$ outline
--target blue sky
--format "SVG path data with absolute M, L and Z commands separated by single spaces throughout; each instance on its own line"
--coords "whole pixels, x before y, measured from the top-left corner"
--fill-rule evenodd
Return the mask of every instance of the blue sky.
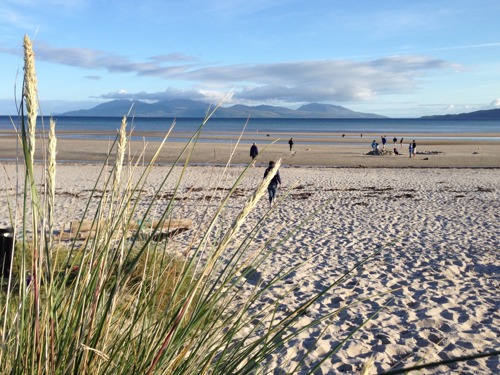
M 268 104 L 294 108 L 312 102 L 336 104 L 357 111 L 375 113 L 392 117 L 416 117 L 433 114 L 458 113 L 500 107 L 500 1 L 496 0 L 376 0 L 175 0 L 1 0 L 0 8 L 0 115 L 15 114 L 15 90 L 19 97 L 22 75 L 22 42 L 24 33 L 34 40 L 41 106 L 44 114 L 57 114 L 68 110 L 89 108 L 100 103 L 115 99 L 159 100 L 185 98 L 215 103 L 229 93 L 223 105 L 241 104 L 252 105 Z

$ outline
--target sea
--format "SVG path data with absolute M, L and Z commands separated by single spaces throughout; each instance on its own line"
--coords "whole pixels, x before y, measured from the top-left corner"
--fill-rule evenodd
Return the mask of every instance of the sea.
M 241 133 L 278 138 L 282 138 L 287 141 L 290 136 L 307 138 L 309 133 L 323 133 L 326 137 L 341 134 L 359 137 L 363 134 L 377 135 L 386 135 L 390 141 L 394 136 L 403 137 L 407 134 L 418 139 L 444 139 L 448 138 L 470 140 L 500 141 L 500 120 L 474 120 L 400 119 L 388 118 L 366 119 L 310 119 L 216 118 L 210 118 L 203 127 L 202 134 L 209 135 L 200 142 L 229 142 L 228 135 Z M 52 116 L 56 123 L 58 138 L 64 137 L 88 139 L 108 138 L 121 126 L 122 117 L 88 117 Z M 203 118 L 128 118 L 128 123 L 133 132 L 142 134 L 136 139 L 144 139 L 148 141 L 154 141 L 162 138 L 161 134 L 166 133 L 175 120 L 174 136 L 181 140 L 188 138 L 190 134 L 194 134 L 203 124 Z M 20 122 L 18 117 L 0 116 L 0 137 Z M 48 131 L 50 117 L 43 117 L 43 121 L 39 119 L 37 127 L 42 128 Z M 251 142 L 248 136 L 243 142 Z

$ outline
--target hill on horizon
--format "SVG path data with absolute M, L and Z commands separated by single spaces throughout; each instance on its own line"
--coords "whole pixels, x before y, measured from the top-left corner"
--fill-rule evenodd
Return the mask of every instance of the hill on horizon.
M 444 120 L 500 120 L 500 109 L 492 109 L 488 110 L 480 110 L 466 113 L 441 115 L 427 116 L 420 117 L 421 119 Z
M 72 111 L 59 114 L 61 116 L 92 116 L 96 117 L 105 116 L 113 117 L 115 116 L 120 117 L 130 112 L 136 117 L 180 117 L 203 118 L 207 113 L 210 107 L 207 103 L 197 101 L 181 99 L 162 101 L 154 103 L 148 103 L 140 101 L 122 100 L 114 100 L 106 103 L 100 104 L 90 109 Z M 219 107 L 213 117 L 216 118 L 244 118 L 248 117 L 257 118 L 366 118 L 387 118 L 386 116 L 370 113 L 356 112 L 341 106 L 327 104 L 311 103 L 300 107 L 296 110 L 284 107 L 264 105 L 254 106 L 238 105 L 234 105 L 230 107 Z

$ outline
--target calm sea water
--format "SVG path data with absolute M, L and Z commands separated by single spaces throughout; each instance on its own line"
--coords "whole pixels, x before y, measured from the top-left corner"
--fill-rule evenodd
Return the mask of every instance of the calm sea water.
M 290 134 L 313 132 L 330 133 L 343 133 L 347 136 L 365 133 L 387 134 L 388 138 L 392 139 L 393 135 L 400 135 L 411 134 L 415 135 L 427 133 L 435 135 L 440 138 L 465 133 L 471 134 L 465 139 L 491 139 L 500 140 L 499 136 L 488 137 L 486 133 L 500 133 L 500 121 L 482 120 L 484 121 L 402 119 L 250 119 L 245 129 L 246 134 L 256 132 L 267 134 L 280 133 L 279 136 L 286 137 Z M 71 137 L 98 138 L 104 136 L 91 132 L 114 132 L 121 125 L 121 118 L 115 117 L 84 117 L 54 116 L 58 131 L 82 132 Z M 214 133 L 212 140 L 217 139 L 217 134 L 238 133 L 244 129 L 247 119 L 227 119 L 213 118 L 208 121 L 204 128 L 204 133 Z M 167 132 L 174 119 L 165 118 L 137 118 L 129 120 L 136 132 Z M 178 132 L 194 133 L 202 123 L 202 119 L 188 118 L 177 118 L 174 130 Z M 12 120 L 7 116 L 0 116 L 0 130 L 12 130 Z M 49 117 L 44 118 L 45 127 L 48 128 Z

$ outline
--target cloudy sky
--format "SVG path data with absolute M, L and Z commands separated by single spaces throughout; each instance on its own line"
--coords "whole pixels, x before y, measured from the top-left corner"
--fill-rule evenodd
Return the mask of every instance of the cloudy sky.
M 33 39 L 36 56 L 40 100 L 44 114 L 54 114 L 75 109 L 85 109 L 109 100 L 124 98 L 153 101 L 186 97 L 215 104 L 228 93 L 224 106 L 235 104 L 257 105 L 262 104 L 278 105 L 293 108 L 312 102 L 336 104 L 357 111 L 376 113 L 392 117 L 416 117 L 432 114 L 458 113 L 500 107 L 500 0 L 308 0 L 119 0 L 0 0 L 0 115 L 15 114 L 15 99 L 19 97 L 22 74 L 22 42 L 24 33 Z

